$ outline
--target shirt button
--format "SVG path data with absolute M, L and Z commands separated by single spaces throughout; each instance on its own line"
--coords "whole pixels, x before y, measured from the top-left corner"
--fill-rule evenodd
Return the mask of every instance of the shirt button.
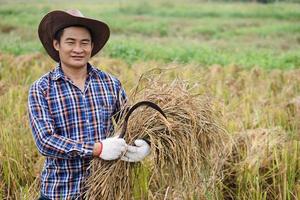
M 86 120 L 86 123 L 89 123 L 89 120 Z

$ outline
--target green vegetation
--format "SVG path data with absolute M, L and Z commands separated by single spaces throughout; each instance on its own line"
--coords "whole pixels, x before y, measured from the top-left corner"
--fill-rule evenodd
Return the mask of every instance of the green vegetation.
M 193 63 L 204 65 L 219 64 L 223 66 L 231 64 L 236 64 L 246 67 L 260 66 L 266 68 L 298 68 L 300 57 L 299 53 L 300 47 L 300 11 L 300 4 L 284 3 L 261 4 L 247 3 L 210 3 L 191 1 L 155 1 L 150 3 L 146 1 L 128 1 L 120 0 L 115 2 L 103 1 L 76 2 L 71 5 L 66 1 L 55 3 L 37 1 L 25 2 L 10 2 L 2 4 L 0 8 L 0 36 L 3 40 L 0 44 L 0 51 L 17 55 L 44 51 L 37 37 L 37 27 L 41 17 L 49 11 L 55 9 L 80 8 L 86 16 L 103 20 L 111 26 L 111 39 L 103 50 L 103 55 L 108 57 L 119 58 L 131 64 L 137 61 L 144 61 L 159 60 L 164 62 Z

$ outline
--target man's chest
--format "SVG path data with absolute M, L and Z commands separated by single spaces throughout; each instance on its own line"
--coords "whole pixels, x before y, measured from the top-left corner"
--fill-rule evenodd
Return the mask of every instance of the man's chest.
M 116 105 L 117 97 L 116 93 L 111 86 L 92 82 L 87 85 L 83 92 L 77 87 L 70 83 L 55 82 L 48 91 L 47 100 L 49 112 L 54 122 L 55 128 L 58 133 L 71 133 L 75 131 L 88 131 L 92 132 L 95 131 L 106 132 L 107 127 L 111 125 L 111 118 L 116 109 Z

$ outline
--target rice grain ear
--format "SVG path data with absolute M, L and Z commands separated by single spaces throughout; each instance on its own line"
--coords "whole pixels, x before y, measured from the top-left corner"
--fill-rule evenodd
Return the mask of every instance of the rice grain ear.
M 85 195 L 86 199 L 159 199 L 166 193 L 166 189 L 169 187 L 168 196 L 172 199 L 176 198 L 185 199 L 192 197 L 200 199 L 200 195 L 210 191 L 206 185 L 214 186 L 219 179 L 219 173 L 222 163 L 218 161 L 220 157 L 219 149 L 225 150 L 227 134 L 219 124 L 218 120 L 213 111 L 211 98 L 208 98 L 204 95 L 195 95 L 191 93 L 191 88 L 186 81 L 178 80 L 170 82 L 155 78 L 156 79 L 147 79 L 136 93 L 130 99 L 133 103 L 131 108 L 125 107 L 120 111 L 121 116 L 115 127 L 115 133 L 119 133 L 124 130 L 121 135 L 130 144 L 137 138 L 148 138 L 151 144 L 151 154 L 142 163 L 127 163 L 120 160 L 108 162 L 98 159 L 92 160 L 92 172 L 86 183 L 88 189 Z M 146 106 L 150 104 L 158 105 L 162 112 L 159 113 L 147 108 L 142 108 L 137 112 L 133 111 L 142 105 Z M 135 169 L 139 166 L 148 173 L 137 176 Z M 212 169 L 218 170 L 212 173 Z

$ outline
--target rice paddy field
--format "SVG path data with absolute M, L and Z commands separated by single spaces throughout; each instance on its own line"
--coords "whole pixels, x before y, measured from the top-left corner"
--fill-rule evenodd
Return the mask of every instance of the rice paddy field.
M 168 120 L 164 120 L 156 113 L 144 108 L 143 112 L 137 111 L 131 118 L 128 128 L 127 142 L 138 136 L 149 136 L 153 145 L 151 156 L 141 163 L 134 165 L 117 162 L 105 164 L 98 160 L 92 162 L 94 179 L 88 179 L 87 199 L 218 199 L 289 200 L 300 199 L 300 22 L 300 4 L 296 1 L 281 1 L 265 4 L 241 2 L 222 2 L 189 0 L 119 1 L 98 0 L 84 1 L 10 1 L 0 0 L 0 199 L 33 199 L 37 197 L 39 189 L 38 178 L 43 166 L 43 158 L 37 151 L 30 131 L 27 113 L 27 96 L 30 85 L 43 74 L 57 66 L 47 55 L 40 44 L 37 34 L 37 27 L 42 17 L 51 10 L 74 8 L 80 9 L 85 16 L 100 19 L 108 23 L 111 28 L 111 37 L 104 49 L 96 56 L 92 58 L 91 63 L 103 70 L 112 74 L 120 79 L 130 98 L 130 104 L 146 99 L 155 102 L 165 110 Z M 117 175 L 108 170 L 103 176 L 95 176 L 108 167 L 115 170 Z M 94 191 L 99 188 L 107 188 L 101 195 Z M 109 187 L 112 182 L 116 183 L 114 188 Z M 120 173 L 125 173 L 122 178 L 118 180 Z M 105 179 L 108 173 L 111 180 Z

